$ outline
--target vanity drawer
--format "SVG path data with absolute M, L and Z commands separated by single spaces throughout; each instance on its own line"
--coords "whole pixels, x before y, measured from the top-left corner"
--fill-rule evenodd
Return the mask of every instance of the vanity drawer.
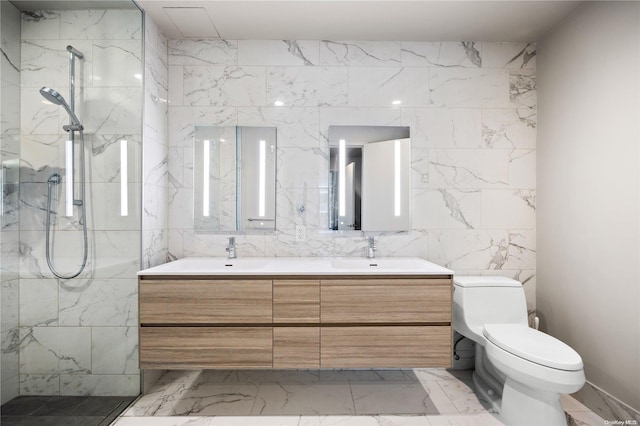
M 273 280 L 273 323 L 319 323 L 320 311 L 320 280 Z
M 321 280 L 321 323 L 342 323 L 347 324 L 360 323 L 437 323 L 450 324 L 452 295 L 451 279 L 407 279 L 392 278 L 388 279 L 377 279 Z
M 320 327 L 273 327 L 273 368 L 320 368 Z
M 450 326 L 362 326 L 358 327 L 321 327 L 321 368 L 388 368 L 451 367 L 451 346 L 452 332 Z
M 140 327 L 140 368 L 159 369 L 203 369 L 236 368 L 272 368 L 272 327 Z
M 272 280 L 141 280 L 139 296 L 140 312 L 140 324 L 241 324 L 272 323 Z

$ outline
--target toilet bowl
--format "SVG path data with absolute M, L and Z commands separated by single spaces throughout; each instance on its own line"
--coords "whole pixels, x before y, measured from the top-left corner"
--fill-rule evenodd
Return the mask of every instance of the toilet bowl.
M 560 394 L 577 392 L 585 382 L 582 359 L 572 348 L 554 337 L 528 327 L 526 304 L 521 284 L 517 281 L 502 277 L 455 277 L 454 283 L 453 327 L 456 331 L 476 342 L 476 362 L 474 380 L 478 393 L 492 404 L 505 424 L 517 426 L 526 425 L 566 425 L 566 418 L 560 402 Z

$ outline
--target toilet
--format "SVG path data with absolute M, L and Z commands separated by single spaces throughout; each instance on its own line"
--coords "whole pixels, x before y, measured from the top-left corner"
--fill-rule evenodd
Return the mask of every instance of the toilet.
M 453 327 L 459 333 L 476 342 L 475 367 L 473 378 L 478 393 L 492 405 L 501 421 L 510 426 L 557 425 L 566 425 L 566 418 L 560 402 L 560 395 L 578 391 L 585 383 L 582 359 L 575 350 L 552 336 L 528 327 L 527 311 L 524 291 L 520 282 L 504 277 L 476 276 L 454 277 L 453 310 Z

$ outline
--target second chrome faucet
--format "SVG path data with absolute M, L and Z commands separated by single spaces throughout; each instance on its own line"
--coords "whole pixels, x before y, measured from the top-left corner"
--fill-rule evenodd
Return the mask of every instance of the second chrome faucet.
M 225 251 L 228 253 L 227 256 L 228 259 L 235 259 L 236 257 L 235 237 L 228 237 L 228 244 L 225 248 Z
M 375 237 L 371 236 L 370 236 L 366 239 L 368 240 L 367 253 L 367 258 L 371 259 L 375 258 L 375 252 L 376 248 L 375 241 Z

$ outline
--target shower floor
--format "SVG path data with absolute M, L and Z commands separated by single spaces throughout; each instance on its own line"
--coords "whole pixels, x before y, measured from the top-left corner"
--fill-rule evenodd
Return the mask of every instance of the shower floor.
M 134 401 L 136 397 L 101 397 L 79 396 L 20 396 L 9 401 L 0 407 L 0 425 L 5 426 L 104 426 L 108 425 Z

